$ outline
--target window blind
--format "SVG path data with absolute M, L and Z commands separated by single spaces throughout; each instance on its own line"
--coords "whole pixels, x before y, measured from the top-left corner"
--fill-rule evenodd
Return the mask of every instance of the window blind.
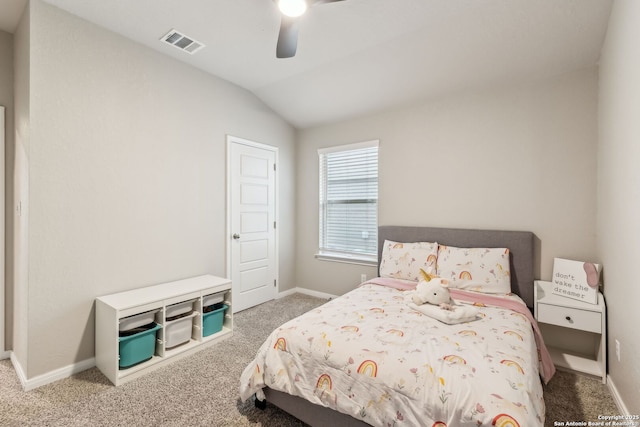
M 320 238 L 320 253 L 348 257 L 365 258 L 375 261 L 377 257 L 378 148 L 378 141 L 355 144 L 319 150 L 320 190 L 320 222 L 319 226 Z

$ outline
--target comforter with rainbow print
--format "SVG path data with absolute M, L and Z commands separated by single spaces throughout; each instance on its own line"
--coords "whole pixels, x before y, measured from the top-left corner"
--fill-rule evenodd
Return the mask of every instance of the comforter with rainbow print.
M 530 320 L 518 311 L 476 302 L 481 320 L 449 326 L 408 307 L 406 294 L 401 289 L 369 283 L 358 288 L 286 323 L 274 331 L 263 344 L 254 360 L 248 365 L 241 376 L 240 393 L 243 401 L 267 387 L 303 398 L 315 404 L 325 406 L 375 426 L 528 426 L 544 426 L 545 410 L 540 372 L 539 352 Z M 513 306 L 513 301 L 524 304 L 517 295 L 501 296 Z

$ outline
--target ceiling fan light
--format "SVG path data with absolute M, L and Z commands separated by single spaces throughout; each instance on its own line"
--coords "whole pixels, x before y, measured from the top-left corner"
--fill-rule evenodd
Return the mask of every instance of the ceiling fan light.
M 285 15 L 291 17 L 296 17 L 300 16 L 305 13 L 307 7 L 306 0 L 278 0 L 278 6 L 281 12 Z

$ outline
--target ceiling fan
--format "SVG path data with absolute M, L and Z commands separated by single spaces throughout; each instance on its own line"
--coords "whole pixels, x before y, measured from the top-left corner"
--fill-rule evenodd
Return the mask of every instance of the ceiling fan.
M 276 53 L 276 58 L 289 58 L 295 56 L 297 48 L 298 32 L 298 18 L 304 14 L 309 7 L 326 3 L 330 3 L 345 0 L 276 0 L 279 8 L 282 14 L 282 19 L 277 42 Z

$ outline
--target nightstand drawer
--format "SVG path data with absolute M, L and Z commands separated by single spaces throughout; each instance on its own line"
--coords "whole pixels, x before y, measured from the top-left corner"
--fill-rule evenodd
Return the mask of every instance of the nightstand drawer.
M 581 330 L 597 333 L 602 333 L 602 313 L 596 312 L 546 304 L 540 303 L 538 306 L 538 316 L 537 320 L 540 322 Z

